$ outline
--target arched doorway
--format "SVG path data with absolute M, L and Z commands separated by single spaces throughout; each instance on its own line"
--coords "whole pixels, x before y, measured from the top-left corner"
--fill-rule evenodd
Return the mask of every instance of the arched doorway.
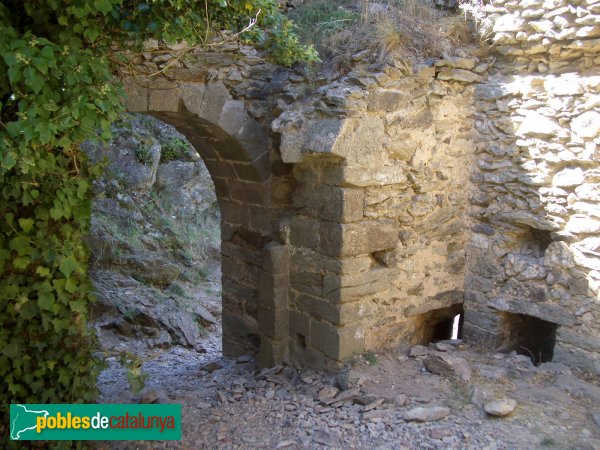
M 288 278 L 289 274 L 287 248 L 282 244 L 279 234 L 279 222 L 283 212 L 290 206 L 289 169 L 283 165 L 265 128 L 250 116 L 243 101 L 233 99 L 224 84 L 218 81 L 206 83 L 173 83 L 156 87 L 146 87 L 137 82 L 126 83 L 129 111 L 151 115 L 174 127 L 187 138 L 202 158 L 214 183 L 221 214 L 222 317 L 223 321 L 223 352 L 226 357 L 255 352 L 260 346 L 259 365 L 269 365 L 281 362 L 287 350 L 287 315 Z

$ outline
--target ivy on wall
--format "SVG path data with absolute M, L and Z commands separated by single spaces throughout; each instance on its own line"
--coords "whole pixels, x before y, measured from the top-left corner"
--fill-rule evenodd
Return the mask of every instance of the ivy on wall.
M 241 36 L 265 48 L 273 59 L 285 65 L 317 59 L 314 49 L 299 44 L 291 23 L 278 12 L 276 0 L 145 0 L 10 0 L 0 2 L 0 349 L 0 402 L 4 408 L 11 402 L 43 403 L 92 401 L 96 396 L 95 383 L 99 365 L 93 356 L 94 337 L 86 325 L 88 304 L 92 300 L 91 287 L 86 272 L 87 252 L 82 239 L 88 228 L 90 216 L 90 173 L 78 146 L 86 139 L 109 139 L 111 125 L 123 110 L 122 90 L 115 77 L 124 50 L 140 50 L 145 39 L 151 38 L 168 43 L 185 40 L 192 46 L 204 44 L 216 36 L 215 30 L 228 29 L 240 31 L 255 17 L 259 21 Z M 2 413 L 2 423 L 8 424 L 6 408 Z

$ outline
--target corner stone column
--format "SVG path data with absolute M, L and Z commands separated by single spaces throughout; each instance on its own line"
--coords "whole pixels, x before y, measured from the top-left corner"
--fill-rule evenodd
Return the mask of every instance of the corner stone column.
M 289 278 L 289 249 L 287 245 L 271 242 L 265 246 L 262 252 L 263 266 L 259 276 L 258 303 L 258 318 L 261 341 L 258 356 L 258 368 L 271 367 L 281 364 L 287 356 L 288 344 L 289 317 L 288 304 Z
M 314 161 L 310 163 L 298 164 L 293 168 L 296 182 L 294 194 L 295 215 L 290 223 L 290 357 L 301 364 L 318 368 L 339 369 L 344 360 L 365 351 L 365 339 L 374 309 L 373 297 L 388 289 L 395 270 L 376 263 L 372 253 L 395 249 L 398 238 L 398 228 L 395 220 L 366 218 L 364 214 L 365 196 L 364 188 L 339 177 L 339 171 L 346 166 Z

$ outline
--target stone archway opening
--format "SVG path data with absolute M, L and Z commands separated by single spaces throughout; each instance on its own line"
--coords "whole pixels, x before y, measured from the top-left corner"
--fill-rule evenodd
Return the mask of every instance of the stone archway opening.
M 277 140 L 269 133 L 270 126 L 263 113 L 269 106 L 260 101 L 256 103 L 240 97 L 240 91 L 227 81 L 210 75 L 203 70 L 181 70 L 179 74 L 183 79 L 128 79 L 125 83 L 128 99 L 127 110 L 153 116 L 174 127 L 187 138 L 201 156 L 212 178 L 221 212 L 222 312 L 223 334 L 222 345 L 224 357 L 235 357 L 258 352 L 259 366 L 280 364 L 287 353 L 288 333 L 289 250 L 285 236 L 285 215 L 291 205 L 291 168 L 283 164 L 277 146 Z
M 221 353 L 220 322 L 221 311 L 220 210 L 211 178 L 199 155 L 183 135 L 167 124 L 148 116 L 127 115 L 113 125 L 114 137 L 106 146 L 90 143 L 83 145 L 91 165 L 101 164 L 102 174 L 95 180 L 91 230 L 88 239 L 90 251 L 90 277 L 96 289 L 97 302 L 93 304 L 92 319 L 103 348 L 111 353 L 127 352 L 146 359 L 150 353 L 177 345 L 203 353 Z
M 526 356 L 536 365 L 546 362 L 552 361 L 555 347 L 558 325 L 538 318 L 522 314 L 500 312 L 503 341 L 502 348 L 505 351 L 514 351 L 518 354 Z
M 270 167 L 268 163 L 268 154 L 264 148 L 256 154 L 249 153 L 242 144 L 219 126 L 188 112 L 151 112 L 152 116 L 174 127 L 184 135 L 200 156 L 208 171 L 213 182 L 220 211 L 221 256 L 222 343 L 223 355 L 232 357 L 256 352 L 261 342 L 258 324 L 259 314 L 259 279 L 263 270 L 262 251 L 271 240 L 273 218 L 271 209 L 270 186 Z

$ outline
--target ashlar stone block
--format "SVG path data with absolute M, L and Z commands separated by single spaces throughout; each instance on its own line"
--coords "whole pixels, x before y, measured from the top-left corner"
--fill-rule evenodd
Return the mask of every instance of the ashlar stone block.
M 370 298 L 342 304 L 330 301 L 321 297 L 316 297 L 304 294 L 301 294 L 296 301 L 297 307 L 302 311 L 307 313 L 316 318 L 322 319 L 337 325 L 344 325 L 356 322 L 361 321 L 373 314 L 375 309 L 375 305 Z
M 288 348 L 288 343 L 286 339 L 272 339 L 262 335 L 257 359 L 259 368 L 273 367 L 282 364 L 287 354 Z
M 131 112 L 146 112 L 148 109 L 148 90 L 144 87 L 137 83 L 133 80 L 129 80 L 124 82 L 124 87 L 127 98 L 127 110 Z
M 344 223 L 362 220 L 363 216 L 364 200 L 364 191 L 360 189 L 344 188 L 324 185 L 308 184 L 301 184 L 298 189 L 294 192 L 293 198 L 295 207 L 299 208 L 307 214 L 319 218 Z
M 320 243 L 319 248 L 322 253 L 329 256 L 339 256 L 343 257 L 354 256 L 371 253 L 388 249 L 395 248 L 398 241 L 398 226 L 395 220 L 374 220 L 372 221 L 365 221 L 346 224 L 341 224 L 333 222 L 322 222 L 320 228 Z
M 365 271 L 369 269 L 373 262 L 371 255 L 363 255 L 354 257 L 340 258 L 327 256 L 317 252 L 304 249 L 296 249 L 291 256 L 291 262 L 293 267 L 301 268 L 304 270 L 315 272 L 329 272 L 333 274 L 351 274 Z
M 279 309 L 287 309 L 288 305 L 289 277 L 288 273 L 281 273 L 275 274 L 265 271 L 261 271 L 259 277 L 259 283 L 258 296 L 260 305 L 268 308 Z
M 289 331 L 288 320 L 288 312 L 287 308 L 275 307 L 277 308 L 269 308 L 259 304 L 258 313 L 259 330 L 261 334 L 277 339 L 282 339 L 288 336 Z
M 320 230 L 320 225 L 318 221 L 306 218 L 294 217 L 290 226 L 290 241 L 293 246 L 306 248 L 318 251 L 319 249 L 320 237 L 319 228 Z
M 327 356 L 338 361 L 348 358 L 353 355 L 363 353 L 365 348 L 365 336 L 364 329 L 362 324 L 355 324 L 338 327 L 326 321 L 321 321 L 315 320 L 311 322 L 311 343 L 313 347 L 322 352 Z

